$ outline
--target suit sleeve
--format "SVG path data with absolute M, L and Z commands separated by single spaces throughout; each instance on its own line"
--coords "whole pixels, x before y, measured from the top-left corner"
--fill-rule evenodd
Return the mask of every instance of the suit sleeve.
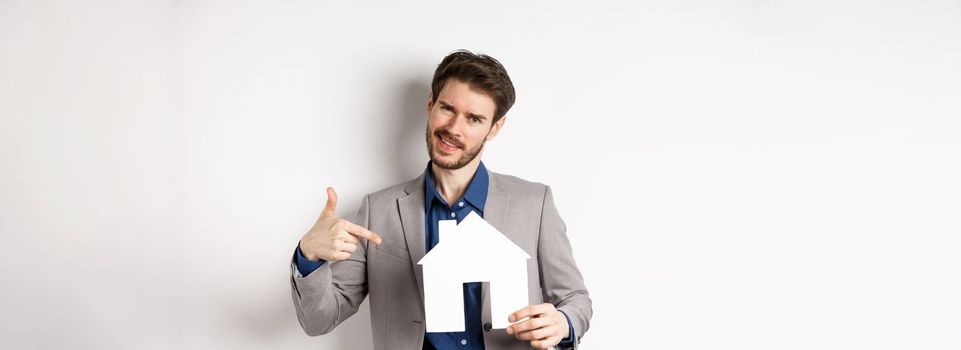
M 546 185 L 545 189 L 538 244 L 538 261 L 541 271 L 541 283 L 546 301 L 553 304 L 569 318 L 573 332 L 575 348 L 589 327 L 593 312 L 592 303 L 584 283 L 582 275 L 574 260 L 571 244 L 566 233 L 566 226 L 561 218 L 555 205 L 550 187 Z
M 290 262 L 291 274 L 290 280 L 292 297 L 298 319 L 305 332 L 311 336 L 327 334 L 356 312 L 368 293 L 366 260 L 369 241 L 362 238 L 355 251 L 345 260 L 325 263 L 304 277 L 298 270 L 295 255 Z M 351 222 L 367 228 L 369 220 L 369 196 L 366 195 L 355 217 L 347 219 Z

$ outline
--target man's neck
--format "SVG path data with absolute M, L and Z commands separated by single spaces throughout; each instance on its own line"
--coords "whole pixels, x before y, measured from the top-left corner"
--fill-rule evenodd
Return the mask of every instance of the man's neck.
M 442 168 L 432 163 L 431 168 L 436 189 L 449 205 L 462 197 L 470 183 L 480 164 L 480 157 L 478 157 L 460 169 L 448 169 Z

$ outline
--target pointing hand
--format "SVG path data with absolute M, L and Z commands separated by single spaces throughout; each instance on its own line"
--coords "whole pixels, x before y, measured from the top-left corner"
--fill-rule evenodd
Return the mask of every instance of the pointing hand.
M 366 239 L 376 244 L 380 244 L 382 240 L 379 236 L 363 227 L 336 216 L 337 195 L 333 188 L 327 187 L 328 200 L 325 207 L 315 224 L 302 238 L 300 242 L 300 250 L 308 260 L 315 261 L 322 259 L 329 261 L 340 261 L 348 258 L 357 248 L 360 239 Z

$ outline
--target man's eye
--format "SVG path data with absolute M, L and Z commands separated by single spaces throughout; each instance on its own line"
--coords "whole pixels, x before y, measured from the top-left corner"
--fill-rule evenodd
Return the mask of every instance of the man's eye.
M 478 123 L 482 120 L 480 118 L 476 117 L 472 117 L 471 119 L 474 123 Z

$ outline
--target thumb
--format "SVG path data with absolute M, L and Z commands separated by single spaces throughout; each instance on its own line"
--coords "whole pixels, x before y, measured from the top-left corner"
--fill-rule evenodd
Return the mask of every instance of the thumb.
M 322 218 L 326 218 L 335 217 L 336 215 L 337 195 L 335 191 L 332 187 L 327 187 L 327 196 L 328 196 L 327 200 L 326 205 L 321 215 Z

